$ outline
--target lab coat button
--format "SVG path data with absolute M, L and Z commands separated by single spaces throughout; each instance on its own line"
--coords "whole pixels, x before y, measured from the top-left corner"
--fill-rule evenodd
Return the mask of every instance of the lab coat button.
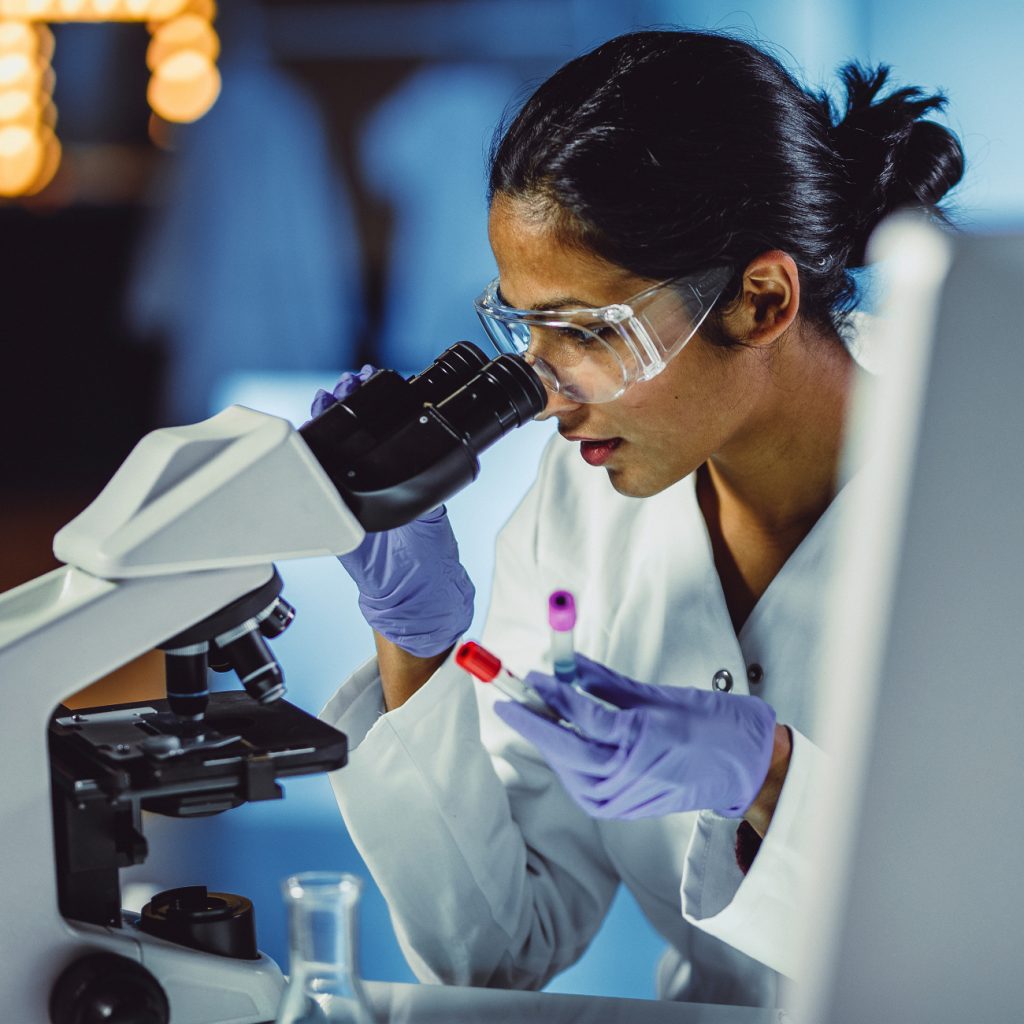
M 717 691 L 730 692 L 733 687 L 733 678 L 730 672 L 725 669 L 721 669 L 714 674 L 712 682 L 713 689 Z
M 764 674 L 762 666 L 757 663 L 753 663 L 748 666 L 747 673 L 749 682 L 756 685 L 762 682 Z

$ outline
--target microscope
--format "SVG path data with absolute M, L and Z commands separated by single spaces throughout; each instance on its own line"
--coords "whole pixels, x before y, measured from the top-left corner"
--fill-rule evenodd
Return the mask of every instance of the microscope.
M 275 560 L 346 553 L 359 545 L 365 533 L 403 525 L 442 502 L 477 477 L 479 452 L 541 411 L 547 401 L 541 381 L 521 358 L 504 354 L 489 362 L 476 347 L 462 341 L 413 378 L 379 370 L 361 388 L 298 429 L 281 419 L 236 405 L 195 425 L 157 430 L 142 439 L 91 505 L 56 535 L 53 548 L 63 566 L 0 596 L 0 683 L 6 692 L 0 809 L 0 866 L 7 885 L 0 953 L 4 1019 L 17 1024 L 256 1024 L 273 1020 L 284 981 L 279 967 L 256 948 L 252 906 L 244 897 L 189 886 L 159 894 L 137 914 L 122 910 L 118 870 L 146 859 L 142 811 L 182 818 L 219 813 L 248 801 L 280 798 L 285 777 L 335 770 L 346 763 L 345 735 L 282 699 L 285 679 L 268 643 L 288 626 L 295 612 L 283 597 Z M 155 647 L 165 652 L 167 698 L 73 711 L 58 702 Z M 208 670 L 236 673 L 242 688 L 209 692 Z

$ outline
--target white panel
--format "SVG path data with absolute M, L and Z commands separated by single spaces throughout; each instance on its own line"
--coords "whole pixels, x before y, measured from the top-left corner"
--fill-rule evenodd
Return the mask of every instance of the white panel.
M 838 770 L 822 812 L 822 874 L 808 948 L 819 955 L 805 989 L 801 1019 L 841 1024 L 927 1022 L 931 1024 L 1002 1024 L 1024 1013 L 1024 972 L 1020 968 L 1024 905 L 1018 860 L 1024 837 L 1019 780 L 1024 701 L 1020 673 L 1019 619 L 1024 602 L 1024 477 L 1022 458 L 1024 351 L 1017 309 L 1024 286 L 1024 237 L 966 237 L 957 241 L 951 271 L 938 296 L 930 364 L 892 389 L 863 434 L 873 441 L 878 464 L 873 506 L 847 525 L 849 562 L 835 594 L 829 665 L 831 731 Z M 905 305 L 905 342 L 913 349 L 930 304 L 919 295 Z M 887 566 L 876 564 L 880 552 L 892 559 Z

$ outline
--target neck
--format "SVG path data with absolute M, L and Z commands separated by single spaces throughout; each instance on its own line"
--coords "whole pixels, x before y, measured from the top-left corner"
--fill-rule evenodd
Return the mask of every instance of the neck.
M 761 399 L 741 430 L 707 462 L 706 471 L 721 508 L 771 534 L 806 532 L 828 506 L 836 492 L 849 400 L 859 370 L 843 345 L 834 337 L 812 334 L 805 329 L 793 336 L 775 353 L 770 368 L 765 371 Z

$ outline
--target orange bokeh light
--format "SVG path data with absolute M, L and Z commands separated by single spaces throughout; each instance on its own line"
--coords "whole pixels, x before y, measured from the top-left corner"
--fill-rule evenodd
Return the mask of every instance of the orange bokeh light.
M 37 58 L 24 53 L 15 52 L 0 54 L 0 90 L 21 90 L 35 93 L 42 83 L 44 67 Z
M 37 42 L 36 54 L 39 60 L 49 63 L 53 56 L 55 47 L 55 42 L 53 34 L 49 27 L 44 24 L 35 24 L 33 27 L 35 31 Z
M 172 18 L 181 13 L 187 5 L 187 0 L 150 0 L 146 16 L 150 21 L 164 21 Z
M 44 146 L 39 133 L 21 125 L 8 125 L 0 129 L 0 196 L 11 197 L 23 194 L 34 182 L 42 167 L 44 160 Z
M 187 123 L 197 120 L 207 112 L 216 100 L 221 88 L 221 77 L 216 67 L 208 57 L 195 51 L 185 50 L 173 54 L 159 65 L 150 79 L 147 95 L 151 107 L 161 117 L 170 122 Z
M 42 22 L 85 21 L 164 21 L 174 17 L 185 8 L 187 0 L 0 0 L 0 17 Z
M 30 127 L 40 121 L 41 107 L 38 95 L 23 89 L 3 91 L 0 95 L 0 126 L 11 124 L 22 125 Z
M 42 149 L 42 158 L 35 176 L 22 194 L 27 196 L 36 195 L 48 186 L 55 176 L 61 162 L 62 150 L 59 140 L 53 131 L 44 128 L 39 136 Z
M 147 65 L 152 73 L 175 52 L 187 50 L 201 54 L 213 61 L 220 55 L 220 39 L 208 21 L 196 14 L 184 14 L 161 26 L 154 34 L 147 51 Z
M 55 6 L 59 16 L 71 19 L 77 16 L 83 15 L 89 8 L 88 0 L 59 0 Z
M 153 113 L 151 134 L 155 143 L 169 145 L 172 124 L 193 122 L 204 115 L 217 100 L 223 83 L 215 62 L 220 54 L 220 38 L 211 23 L 217 12 L 215 0 L 0 0 L 0 197 L 34 194 L 48 187 L 61 163 L 61 147 L 56 135 L 57 112 L 51 98 L 56 78 L 49 63 L 54 51 L 54 36 L 46 22 L 146 21 L 152 37 L 146 56 L 151 75 L 147 95 Z
M 121 6 L 119 0 L 91 0 L 89 7 L 92 14 L 104 20 L 108 20 L 120 13 L 119 9 Z
M 8 54 L 15 53 L 21 53 L 33 56 L 38 55 L 40 48 L 40 38 L 37 26 L 24 21 L 0 21 L 0 53 Z

